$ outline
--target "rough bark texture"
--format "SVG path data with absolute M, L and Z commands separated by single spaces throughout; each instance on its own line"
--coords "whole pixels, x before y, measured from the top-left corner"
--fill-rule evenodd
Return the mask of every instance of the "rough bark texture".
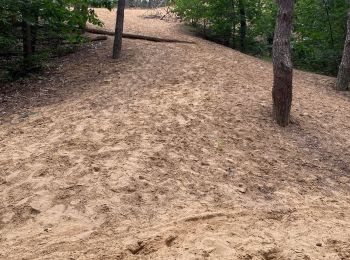
M 116 19 L 115 36 L 113 48 L 113 59 L 116 59 L 120 57 L 122 45 L 122 41 L 124 22 L 124 16 L 125 4 L 125 0 L 119 0 L 118 2 L 117 17 Z
M 24 0 L 23 5 L 21 11 L 22 20 L 21 24 L 22 32 L 23 48 L 23 52 L 24 62 L 26 63 L 30 60 L 31 56 L 35 53 L 36 49 L 37 31 L 37 27 L 39 16 L 38 12 L 35 8 L 29 9 L 28 6 L 28 2 Z
M 337 90 L 345 91 L 350 89 L 350 38 L 350 11 L 348 12 L 347 27 L 347 33 L 343 54 L 342 61 L 340 65 L 338 75 L 336 87 Z
M 273 47 L 273 59 L 274 79 L 272 95 L 273 97 L 273 112 L 274 118 L 280 126 L 286 126 L 289 124 L 292 99 L 292 91 L 293 71 L 291 57 L 291 49 L 290 42 L 292 27 L 292 18 L 293 14 L 294 0 L 277 0 L 278 8 L 278 12 Z

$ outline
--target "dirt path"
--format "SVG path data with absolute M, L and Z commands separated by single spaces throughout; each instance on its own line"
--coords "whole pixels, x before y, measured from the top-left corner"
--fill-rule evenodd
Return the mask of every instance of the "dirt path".
M 278 128 L 270 119 L 272 66 L 267 63 L 215 44 L 183 34 L 179 24 L 141 18 L 143 10 L 126 10 L 126 32 L 193 40 L 197 45 L 157 43 L 124 39 L 123 58 L 119 61 L 110 60 L 112 40 L 89 47 L 57 61 L 58 67 L 38 79 L 24 81 L 18 92 L 1 96 L 0 157 L 0 259 L 270 259 L 350 259 L 350 130 L 349 95 L 334 92 L 329 86 L 334 79 L 296 71 L 293 124 L 285 129 Z M 106 11 L 99 11 L 108 28 L 113 28 L 114 16 Z

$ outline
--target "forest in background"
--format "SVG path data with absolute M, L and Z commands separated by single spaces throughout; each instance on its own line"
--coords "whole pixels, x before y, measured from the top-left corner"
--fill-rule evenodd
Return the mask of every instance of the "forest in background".
M 276 0 L 176 0 L 174 11 L 183 19 L 195 27 L 197 32 L 206 38 L 210 39 L 243 52 L 266 59 L 270 59 L 272 55 L 272 49 L 277 9 Z M 294 66 L 298 68 L 319 73 L 333 76 L 337 75 L 339 65 L 341 61 L 346 31 L 346 17 L 349 4 L 348 0 L 296 0 L 295 5 L 293 23 L 292 48 L 292 57 Z
M 104 7 L 110 9 L 116 6 L 117 0 L 62 0 L 58 1 L 44 0 L 1 0 L 0 5 L 0 63 L 0 78 L 11 80 L 18 78 L 30 72 L 42 69 L 45 65 L 44 61 L 53 56 L 60 56 L 72 52 L 79 43 L 83 43 L 89 40 L 82 36 L 84 32 L 84 27 L 87 21 L 96 25 L 102 25 L 94 11 L 93 7 Z M 206 38 L 217 42 L 251 55 L 270 60 L 272 56 L 272 49 L 277 10 L 276 0 L 171 0 L 167 1 L 155 0 L 126 0 L 126 7 L 145 7 L 152 8 L 165 4 L 171 5 L 173 12 L 186 21 L 201 35 Z M 348 0 L 295 0 L 292 42 L 292 59 L 295 67 L 302 69 L 336 77 L 341 60 L 346 32 L 346 16 L 349 5 Z
M 45 61 L 51 57 L 64 55 L 73 51 L 78 44 L 88 41 L 83 35 L 86 23 L 88 22 L 96 25 L 103 25 L 92 8 L 103 7 L 111 10 L 116 4 L 116 0 L 61 0 L 57 1 L 47 0 L 1 0 L 0 5 L 0 78 L 3 80 L 13 80 L 19 78 L 28 73 L 40 70 L 45 66 Z

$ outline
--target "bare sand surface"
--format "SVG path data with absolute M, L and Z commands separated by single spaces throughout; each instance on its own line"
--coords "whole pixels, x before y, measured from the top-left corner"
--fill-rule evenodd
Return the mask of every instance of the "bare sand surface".
M 112 39 L 86 47 L 73 54 L 53 61 L 57 66 L 41 76 L 5 86 L 11 90 L 0 95 L 0 259 L 242 259 L 246 260 L 313 259 L 350 260 L 350 95 L 336 92 L 330 86 L 335 82 L 332 78 L 299 71 L 295 72 L 295 91 L 291 126 L 284 129 L 278 127 L 271 119 L 271 102 L 272 68 L 271 64 L 218 45 L 184 34 L 181 24 L 143 18 L 144 10 L 126 10 L 126 32 L 196 41 L 197 44 L 161 43 L 125 39 L 122 58 L 118 61 L 111 59 Z M 114 29 L 114 12 L 98 10 L 108 29 Z

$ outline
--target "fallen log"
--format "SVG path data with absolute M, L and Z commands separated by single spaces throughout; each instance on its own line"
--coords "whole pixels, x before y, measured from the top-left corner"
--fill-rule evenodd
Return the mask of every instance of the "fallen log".
M 123 33 L 123 38 L 135 39 L 142 40 L 157 42 L 179 43 L 184 43 L 193 44 L 197 44 L 194 42 L 182 40 L 165 38 L 161 38 L 150 36 L 140 35 L 127 33 Z M 98 28 L 92 28 L 88 27 L 84 30 L 89 33 L 107 35 L 114 36 L 115 33 L 112 31 L 107 30 Z
M 103 41 L 107 40 L 109 38 L 105 35 L 100 35 L 92 37 L 88 36 L 85 38 L 86 42 L 90 42 Z M 63 41 L 62 44 L 68 45 L 77 44 L 81 44 L 81 42 L 75 42 Z
M 103 41 L 108 39 L 108 37 L 104 35 L 99 35 L 101 36 L 97 36 L 92 38 L 88 38 L 89 40 L 89 41 L 93 42 L 98 41 Z

